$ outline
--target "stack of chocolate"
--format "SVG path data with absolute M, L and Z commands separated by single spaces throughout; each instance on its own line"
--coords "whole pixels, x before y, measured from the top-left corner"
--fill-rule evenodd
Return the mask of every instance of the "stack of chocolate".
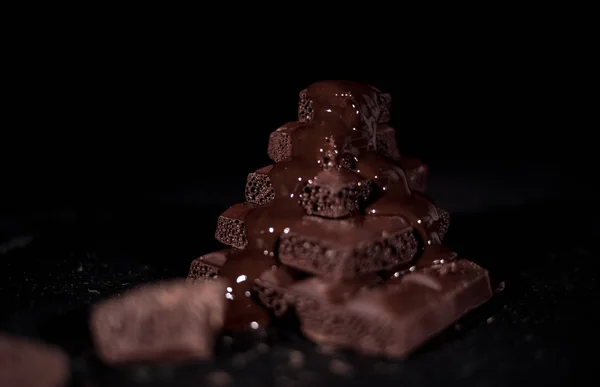
M 390 96 L 373 87 L 347 81 L 323 81 L 312 85 L 300 93 L 298 121 L 285 124 L 270 135 L 267 153 L 275 163 L 248 174 L 245 202 L 230 207 L 218 219 L 216 238 L 230 247 L 196 259 L 191 266 L 188 281 L 222 278 L 227 284 L 224 330 L 260 329 L 276 318 L 288 313 L 296 313 L 304 334 L 315 342 L 349 348 L 372 354 L 403 356 L 471 310 L 490 298 L 491 291 L 487 272 L 472 262 L 460 258 L 441 244 L 449 227 L 449 214 L 434 204 L 424 193 L 428 168 L 417 160 L 399 153 L 394 129 L 387 125 L 390 118 Z

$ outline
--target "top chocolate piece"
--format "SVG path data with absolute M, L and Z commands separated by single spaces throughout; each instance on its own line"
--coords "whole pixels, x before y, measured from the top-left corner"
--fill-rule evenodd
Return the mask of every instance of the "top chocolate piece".
M 330 80 L 317 82 L 311 85 L 306 89 L 300 92 L 300 99 L 298 113 L 298 118 L 300 122 L 309 122 L 316 118 L 321 119 L 323 113 L 332 113 L 332 110 L 337 108 L 343 111 L 357 112 L 365 124 L 374 126 L 378 123 L 387 123 L 390 119 L 390 109 L 391 98 L 390 94 L 384 93 L 374 87 L 351 81 L 339 80 Z

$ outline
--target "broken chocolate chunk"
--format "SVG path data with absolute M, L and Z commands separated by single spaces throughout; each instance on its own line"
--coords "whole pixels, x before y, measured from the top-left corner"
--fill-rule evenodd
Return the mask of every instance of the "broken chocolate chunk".
M 437 232 L 440 239 L 441 240 L 443 240 L 448 231 L 450 224 L 450 213 L 445 210 L 439 208 L 437 209 L 439 218 L 437 223 L 438 227 L 438 228 Z
M 288 308 L 292 301 L 289 297 L 286 297 L 286 288 L 296 282 L 304 279 L 309 276 L 305 273 L 301 272 L 285 266 L 272 268 L 265 271 L 256 279 L 254 288 L 260 301 L 264 306 L 273 311 L 276 316 L 281 316 L 287 312 Z
M 252 204 L 240 203 L 232 206 L 225 211 L 218 219 L 215 235 L 216 239 L 225 244 L 238 249 L 244 249 L 248 243 L 247 241 L 244 220 L 246 216 L 251 210 L 255 208 Z
M 267 166 L 248 174 L 245 192 L 246 200 L 249 203 L 259 205 L 264 205 L 271 201 L 275 198 L 275 191 L 268 176 L 269 171 L 272 169 L 272 166 Z
M 332 299 L 328 291 L 331 285 L 322 280 L 314 279 L 292 285 L 288 291 L 295 297 L 295 307 L 302 325 L 302 331 L 310 338 L 318 343 L 354 349 L 368 354 L 402 357 L 451 324 L 471 310 L 489 299 L 492 295 L 487 272 L 471 262 L 461 260 L 424 271 L 411 273 L 396 280 L 370 290 L 355 292 L 353 297 Z
M 280 237 L 278 256 L 280 261 L 284 264 L 302 271 L 312 273 L 335 280 L 349 279 L 364 274 L 384 270 L 408 261 L 413 257 L 417 250 L 417 243 L 410 226 L 402 217 L 369 217 L 359 220 L 333 220 L 311 217 L 307 217 L 291 227 L 289 232 Z
M 119 298 L 109 299 L 94 306 L 90 319 L 90 329 L 99 357 L 105 362 L 111 364 L 150 361 L 185 361 L 195 359 L 206 359 L 212 356 L 214 335 L 223 326 L 225 311 L 225 284 L 222 280 L 189 282 L 182 280 L 174 280 L 143 285 L 129 291 Z
M 291 134 L 303 124 L 300 122 L 289 122 L 272 132 L 269 137 L 268 149 L 267 152 L 272 161 L 279 162 L 290 159 L 292 154 L 292 139 Z
M 239 250 L 234 248 L 228 248 L 201 256 L 193 261 L 190 266 L 190 270 L 188 275 L 187 280 L 192 282 L 198 280 L 205 280 L 217 278 L 221 269 L 226 262 L 227 258 L 239 252 Z
M 0 334 L 0 386 L 13 387 L 66 387 L 70 377 L 69 360 L 67 355 L 59 348 L 30 339 Z
M 303 191 L 299 196 L 299 200 L 300 204 L 308 215 L 316 215 L 329 218 L 339 218 L 344 217 L 356 212 L 362 207 L 369 196 L 371 191 L 371 182 L 363 180 L 357 175 L 348 171 L 322 171 L 315 178 L 306 182 Z

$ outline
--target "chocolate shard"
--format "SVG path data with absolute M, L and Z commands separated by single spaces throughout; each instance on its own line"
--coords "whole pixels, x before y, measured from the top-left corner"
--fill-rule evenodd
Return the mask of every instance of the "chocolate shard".
M 308 181 L 305 185 L 302 192 L 299 196 L 299 202 L 308 215 L 315 215 L 330 218 L 341 218 L 347 216 L 360 210 L 371 193 L 371 182 L 363 180 L 357 175 L 349 171 L 341 170 L 326 170 L 321 172 L 313 179 Z
M 183 280 L 174 280 L 144 285 L 129 291 L 121 297 L 107 300 L 95 305 L 91 313 L 90 328 L 99 357 L 108 364 L 117 364 L 147 361 L 184 361 L 196 359 L 206 359 L 212 356 L 214 335 L 223 326 L 225 311 L 225 284 L 221 280 L 190 283 Z
M 67 387 L 70 377 L 69 360 L 67 355 L 59 348 L 29 339 L 0 334 L 0 386 L 25 387 Z
M 473 263 L 465 260 L 459 260 L 447 264 L 412 273 L 369 290 L 354 292 L 353 297 L 332 299 L 330 289 L 332 285 L 316 278 L 294 284 L 288 290 L 295 300 L 295 308 L 301 323 L 302 330 L 306 336 L 317 343 L 337 346 L 356 350 L 368 354 L 395 357 L 403 357 L 467 313 L 489 299 L 492 295 L 488 274 L 485 270 Z
M 439 218 L 437 224 L 438 230 L 437 232 L 440 239 L 441 240 L 443 240 L 448 231 L 450 224 L 450 216 L 449 212 L 440 208 L 437 209 Z
M 269 137 L 268 150 L 268 154 L 271 159 L 276 162 L 284 161 L 290 159 L 292 154 L 292 147 L 291 134 L 303 124 L 300 122 L 288 122 L 271 133 Z
M 400 167 L 404 170 L 410 189 L 415 191 L 424 193 L 427 187 L 428 167 L 424 163 L 417 159 L 406 155 L 402 155 L 400 162 Z
M 213 252 L 212 252 L 195 259 L 191 264 L 189 273 L 187 279 L 188 281 L 193 282 L 199 280 L 209 280 L 216 279 L 219 275 L 221 269 L 226 262 L 228 258 L 239 252 L 240 250 L 233 248 L 228 248 Z
M 397 146 L 395 129 L 385 124 L 380 124 L 377 129 L 376 136 L 377 152 L 384 156 L 389 158 L 395 161 L 400 161 L 401 159 L 400 153 Z
M 222 243 L 238 249 L 245 249 L 247 242 L 244 220 L 246 216 L 251 210 L 255 208 L 252 204 L 238 203 L 229 208 L 218 218 L 215 238 Z
M 264 271 L 255 281 L 254 289 L 260 302 L 269 309 L 278 317 L 284 315 L 288 310 L 289 306 L 293 303 L 292 299 L 286 296 L 286 288 L 295 283 L 308 277 L 307 274 L 282 265 L 278 267 Z
M 267 204 L 275 198 L 275 192 L 268 175 L 269 171 L 272 169 L 272 165 L 269 165 L 249 174 L 247 180 L 245 190 L 245 196 L 248 203 L 259 205 Z
M 289 231 L 280 237 L 279 252 L 278 258 L 284 264 L 302 271 L 319 275 L 336 281 L 350 279 L 363 274 L 388 269 L 411 260 L 417 250 L 417 243 L 410 225 L 402 217 L 371 216 L 364 218 L 351 218 L 347 220 L 334 220 L 312 217 L 307 217 L 292 226 Z

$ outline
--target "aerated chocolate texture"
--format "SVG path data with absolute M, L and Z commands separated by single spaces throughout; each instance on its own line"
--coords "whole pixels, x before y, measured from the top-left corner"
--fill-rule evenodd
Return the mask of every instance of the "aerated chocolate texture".
M 487 272 L 473 263 L 462 259 L 442 244 L 450 223 L 449 212 L 439 209 L 425 194 L 428 167 L 418 160 L 400 153 L 396 141 L 396 131 L 389 125 L 391 96 L 370 86 L 348 81 L 325 81 L 315 83 L 300 93 L 297 122 L 289 122 L 270 134 L 266 152 L 275 163 L 248 174 L 244 203 L 234 204 L 219 217 L 215 237 L 230 248 L 197 258 L 191 265 L 187 282 L 194 283 L 223 278 L 230 284 L 223 298 L 227 306 L 223 329 L 257 329 L 265 325 L 269 318 L 295 313 L 306 336 L 316 342 L 330 344 L 378 355 L 404 356 L 467 312 L 492 297 Z

